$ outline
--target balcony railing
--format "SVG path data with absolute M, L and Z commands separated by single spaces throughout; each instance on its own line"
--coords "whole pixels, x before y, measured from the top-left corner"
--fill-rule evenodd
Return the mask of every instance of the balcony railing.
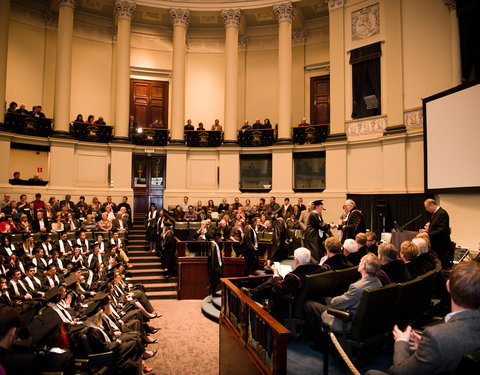
M 70 126 L 70 132 L 73 136 L 74 139 L 82 141 L 97 142 L 106 143 L 111 142 L 112 138 L 112 133 L 113 127 L 108 125 L 91 124 L 87 123 L 79 122 L 73 122 Z
M 249 129 L 245 130 L 239 130 L 237 138 L 239 145 L 243 147 L 255 147 L 270 146 L 274 144 L 278 136 L 277 129 Z
M 169 139 L 169 129 L 154 129 L 146 128 L 144 129 L 140 128 L 136 129 L 131 127 L 130 131 L 132 143 L 139 145 L 162 146 L 167 146 Z
M 223 131 L 193 130 L 185 130 L 184 133 L 184 138 L 186 143 L 188 147 L 219 147 L 223 142 Z
M 310 144 L 321 143 L 326 140 L 329 133 L 329 124 L 320 124 L 318 125 L 312 125 L 296 127 L 292 129 L 293 136 L 292 136 L 294 144 Z
M 53 120 L 48 118 L 40 117 L 39 118 L 28 115 L 26 115 L 15 113 L 5 113 L 5 122 L 4 126 L 5 130 L 20 134 L 32 135 L 34 136 L 47 137 L 52 134 L 52 124 Z

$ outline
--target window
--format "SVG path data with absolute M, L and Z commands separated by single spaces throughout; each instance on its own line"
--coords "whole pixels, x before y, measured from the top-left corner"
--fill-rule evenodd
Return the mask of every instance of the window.
M 272 158 L 271 154 L 260 154 L 258 155 L 240 155 L 240 189 L 242 192 L 247 191 L 263 191 L 267 192 L 271 190 L 272 180 Z
M 314 152 L 294 153 L 293 156 L 294 180 L 294 185 L 293 187 L 294 191 L 322 191 L 326 188 L 325 179 L 325 151 L 318 152 Z
M 352 91 L 353 95 L 352 112 L 352 119 L 381 115 L 380 69 L 381 42 L 373 44 L 350 51 L 350 63 L 352 66 Z

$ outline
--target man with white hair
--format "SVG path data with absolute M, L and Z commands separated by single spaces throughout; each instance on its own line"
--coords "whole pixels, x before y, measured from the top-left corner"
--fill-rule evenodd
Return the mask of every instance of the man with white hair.
M 342 242 L 350 238 L 354 239 L 358 233 L 366 233 L 366 228 L 365 221 L 363 215 L 361 211 L 357 209 L 354 201 L 350 199 L 346 199 L 344 206 L 348 216 L 343 220 L 343 225 L 335 225 L 338 230 L 342 230 L 343 235 Z
M 273 276 L 262 284 L 252 289 L 242 287 L 242 290 L 253 299 L 260 301 L 264 301 L 265 299 L 269 299 L 270 314 L 282 323 L 284 319 L 288 316 L 288 305 L 285 301 L 285 296 L 296 296 L 302 287 L 306 275 L 325 272 L 329 268 L 315 264 L 310 263 L 311 257 L 311 251 L 301 246 L 294 251 L 295 268 L 283 278 L 279 273 L 275 266 L 272 266 Z
M 411 240 L 417 247 L 419 251 L 419 256 L 418 254 L 417 258 L 412 262 L 415 263 L 417 268 L 421 270 L 423 274 L 435 269 L 435 263 L 434 259 L 429 252 L 429 246 L 426 240 L 422 238 L 415 238 Z
M 355 265 L 355 266 L 359 264 L 361 259 L 361 255 L 358 251 L 358 245 L 356 241 L 352 239 L 346 239 L 343 245 L 344 250 L 344 254 L 349 262 L 353 265 Z

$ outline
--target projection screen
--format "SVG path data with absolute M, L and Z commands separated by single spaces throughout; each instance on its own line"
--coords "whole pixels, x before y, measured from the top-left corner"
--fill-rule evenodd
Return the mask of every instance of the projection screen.
M 439 93 L 423 100 L 425 189 L 426 193 L 458 192 L 473 190 L 480 190 L 480 83 L 476 82 Z

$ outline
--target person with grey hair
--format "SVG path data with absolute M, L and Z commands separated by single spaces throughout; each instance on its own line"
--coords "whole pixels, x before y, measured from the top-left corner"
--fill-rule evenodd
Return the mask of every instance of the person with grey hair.
M 412 263 L 414 263 L 416 268 L 423 274 L 435 269 L 435 260 L 429 252 L 429 246 L 426 240 L 422 238 L 415 238 L 410 241 L 416 245 L 419 251 L 419 255 L 417 257 Z
M 306 275 L 325 272 L 329 268 L 315 264 L 310 263 L 311 259 L 311 251 L 301 246 L 294 251 L 295 266 L 294 270 L 282 277 L 274 264 L 272 268 L 274 275 L 262 284 L 252 289 L 243 287 L 240 289 L 252 299 L 262 302 L 267 299 L 269 300 L 269 310 L 270 314 L 283 324 L 283 320 L 288 316 L 288 305 L 285 300 L 285 296 L 290 296 L 295 297 L 299 292 L 303 284 Z
M 320 319 L 335 332 L 342 332 L 343 328 L 342 321 L 327 313 L 327 308 L 332 307 L 338 309 L 347 310 L 354 315 L 359 304 L 364 290 L 369 289 L 378 288 L 382 286 L 381 282 L 376 275 L 381 266 L 379 259 L 374 254 L 370 253 L 361 258 L 358 270 L 361 275 L 361 279 L 351 284 L 348 290 L 342 295 L 333 298 L 325 297 L 325 304 L 311 300 L 306 302 L 304 306 L 308 327 L 312 334 L 313 342 L 312 349 L 322 352 L 324 340 L 318 324 Z M 353 318 L 347 326 L 347 330 L 350 330 Z
M 399 252 L 393 244 L 387 243 L 383 243 L 379 246 L 378 251 L 379 255 L 378 256 L 382 265 L 377 275 L 383 286 L 391 283 L 399 283 L 411 280 L 412 278 L 404 262 L 400 258 Z
M 359 251 L 358 250 L 358 244 L 355 240 L 351 239 L 346 239 L 343 245 L 344 253 L 344 254 L 349 262 L 355 266 L 359 264 L 361 259 L 361 255 Z
M 347 215 L 343 221 L 344 224 L 334 225 L 337 229 L 342 231 L 342 242 L 350 238 L 354 239 L 357 233 L 365 233 L 366 229 L 365 220 L 363 214 L 356 206 L 354 201 L 350 199 L 347 199 L 344 204 L 345 212 L 346 210 Z

